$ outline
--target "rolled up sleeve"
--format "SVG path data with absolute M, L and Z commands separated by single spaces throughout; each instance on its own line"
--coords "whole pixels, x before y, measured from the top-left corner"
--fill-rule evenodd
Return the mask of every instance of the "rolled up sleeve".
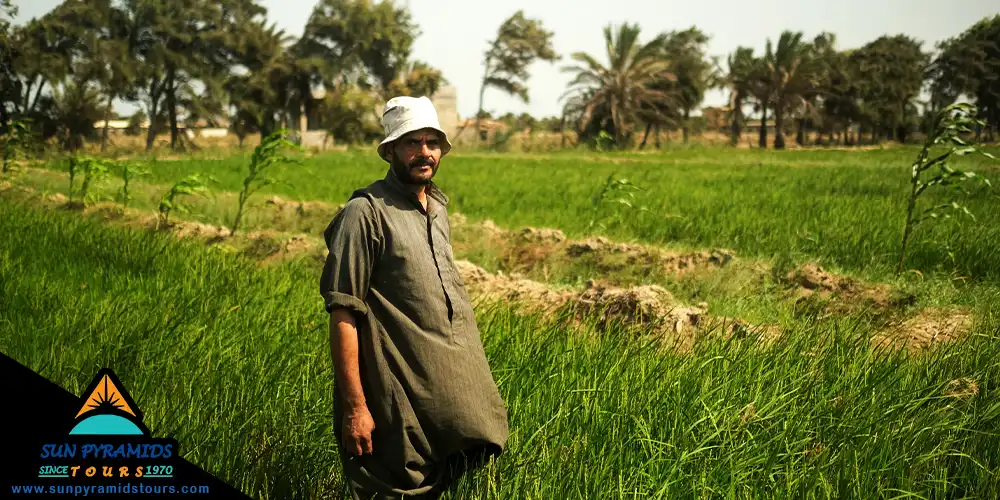
M 324 233 L 329 252 L 320 280 L 320 290 L 328 313 L 339 308 L 346 309 L 357 315 L 362 316 L 368 314 L 368 307 L 365 301 L 373 266 L 380 252 L 381 238 L 377 216 L 370 201 L 363 197 L 351 199 L 334 218 Z

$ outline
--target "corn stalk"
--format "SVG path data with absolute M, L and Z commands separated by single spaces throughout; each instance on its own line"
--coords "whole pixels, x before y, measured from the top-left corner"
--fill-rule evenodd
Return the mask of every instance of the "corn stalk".
M 68 170 L 69 172 L 69 181 L 68 200 L 72 203 L 74 195 L 74 186 L 75 178 L 82 173 L 83 177 L 80 189 L 77 193 L 81 205 L 85 205 L 88 201 L 91 186 L 108 175 L 110 169 L 110 165 L 107 161 L 91 157 L 83 156 L 75 156 L 69 158 Z
M 974 219 L 973 214 L 964 206 L 955 201 L 936 205 L 918 212 L 916 211 L 918 198 L 929 189 L 935 187 L 946 187 L 959 188 L 967 181 L 977 179 L 991 188 L 989 180 L 974 172 L 953 169 L 948 161 L 953 157 L 976 153 L 995 160 L 992 155 L 967 142 L 962 136 L 973 133 L 977 126 L 983 126 L 983 122 L 975 118 L 975 107 L 967 103 L 957 103 L 943 109 L 935 116 L 932 128 L 916 160 L 911 167 L 911 188 L 908 200 L 905 222 L 896 275 L 902 274 L 908 243 L 914 229 L 923 222 L 930 219 L 950 218 L 950 212 L 958 212 Z M 927 172 L 936 167 L 935 171 L 931 173 Z M 942 152 L 938 147 L 945 147 Z
M 637 204 L 635 198 L 635 193 L 643 189 L 625 178 L 616 179 L 613 172 L 606 180 L 599 191 L 592 198 L 593 211 L 591 220 L 588 225 L 588 230 L 597 227 L 607 231 L 607 224 L 620 218 L 622 207 L 628 210 L 643 211 L 649 210 Z
M 275 132 L 264 138 L 254 151 L 248 168 L 248 172 L 243 181 L 243 187 L 239 195 L 238 208 L 231 227 L 231 234 L 236 234 L 241 222 L 248 200 L 252 194 L 269 185 L 276 184 L 276 180 L 266 176 L 265 171 L 276 165 L 287 163 L 298 163 L 297 160 L 285 156 L 282 152 L 285 148 L 300 150 L 298 146 L 286 139 L 288 131 L 283 129 Z
M 151 172 L 144 167 L 127 162 L 121 162 L 119 172 L 124 185 L 119 191 L 119 199 L 122 204 L 123 209 L 127 208 L 129 202 L 133 199 L 129 192 L 130 181 L 137 177 L 147 175 Z
M 14 121 L 9 124 L 7 133 L 4 138 L 2 147 L 3 157 L 2 172 L 6 174 L 19 156 L 23 156 L 31 139 L 31 135 L 26 124 L 20 121 Z
M 192 174 L 174 184 L 161 198 L 158 207 L 157 229 L 168 224 L 170 213 L 174 211 L 183 212 L 187 212 L 187 206 L 179 201 L 178 197 L 198 194 L 202 194 L 208 191 L 208 187 L 202 177 L 197 174 Z

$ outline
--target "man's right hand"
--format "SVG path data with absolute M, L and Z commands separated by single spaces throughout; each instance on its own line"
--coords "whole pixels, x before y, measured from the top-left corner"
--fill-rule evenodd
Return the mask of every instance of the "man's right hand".
M 346 452 L 354 456 L 360 456 L 365 453 L 371 454 L 373 450 L 371 434 L 375 426 L 374 421 L 368 409 L 360 377 L 358 335 L 354 319 L 350 311 L 338 307 L 331 312 L 330 335 L 332 354 L 336 376 L 336 383 L 344 405 L 344 416 L 342 432 L 343 445 Z
M 375 426 L 374 421 L 366 405 L 363 404 L 347 411 L 343 423 L 343 433 L 344 445 L 347 452 L 355 456 L 361 456 L 363 453 L 372 454 L 373 450 L 372 438 L 371 436 Z

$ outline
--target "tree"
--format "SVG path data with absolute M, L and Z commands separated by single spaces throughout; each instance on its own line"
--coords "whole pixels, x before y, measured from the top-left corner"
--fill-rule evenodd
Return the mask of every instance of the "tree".
M 735 51 L 729 55 L 727 60 L 728 72 L 725 79 L 730 91 L 730 103 L 731 123 L 730 127 L 731 135 L 730 143 L 734 146 L 738 145 L 742 132 L 744 118 L 743 109 L 753 90 L 756 60 L 753 54 L 753 49 L 746 47 L 738 47 Z
M 871 128 L 873 143 L 881 136 L 886 135 L 901 142 L 905 140 L 907 130 L 913 127 L 916 114 L 914 103 L 924 83 L 924 76 L 929 64 L 929 55 L 921 51 L 921 43 L 905 35 L 881 37 L 852 52 L 849 59 L 850 63 L 863 78 L 858 82 L 863 118 Z
M 410 96 L 433 96 L 441 86 L 447 84 L 447 80 L 442 75 L 440 70 L 432 67 L 423 61 L 412 61 L 403 66 L 397 78 L 390 85 L 390 89 L 387 97 L 403 95 Z
M 44 140 L 59 133 L 65 148 L 74 149 L 82 145 L 82 136 L 92 135 L 93 121 L 83 128 L 83 121 L 94 116 L 91 107 L 98 72 L 88 56 L 99 46 L 94 37 L 88 35 L 88 29 L 97 24 L 100 8 L 100 1 L 66 0 L 42 18 L 29 21 L 26 25 L 14 28 L 6 42 L 5 58 L 9 65 L 2 78 L 5 84 L 0 90 L 4 119 L 11 116 L 32 122 L 35 133 Z
M 385 92 L 407 64 L 413 43 L 419 32 L 408 10 L 389 1 L 353 0 L 321 0 L 314 8 L 304 32 L 301 56 L 321 56 L 326 60 L 325 77 L 330 83 L 339 78 L 345 82 L 356 83 L 363 88 L 378 88 Z
M 241 42 L 248 27 L 266 11 L 252 0 L 173 0 L 169 2 L 154 0 L 121 0 L 122 23 L 127 24 L 130 35 L 134 40 L 132 49 L 141 63 L 136 70 L 139 95 L 152 122 L 147 137 L 147 149 L 151 148 L 160 127 L 158 117 L 165 116 L 170 129 L 172 148 L 184 148 L 183 137 L 179 134 L 180 114 L 185 108 L 189 112 L 221 111 L 222 107 L 222 84 L 234 66 Z
M 576 73 L 563 97 L 568 97 L 566 113 L 576 121 L 582 137 L 595 137 L 602 131 L 613 137 L 616 147 L 626 148 L 631 140 L 633 127 L 636 123 L 653 121 L 664 105 L 675 105 L 676 101 L 657 84 L 673 79 L 668 70 L 670 62 L 663 58 L 664 35 L 644 44 L 639 41 L 640 27 L 626 23 L 615 29 L 610 25 L 604 28 L 604 34 L 608 64 L 603 64 L 591 55 L 581 52 L 574 53 L 571 58 L 579 64 L 563 68 L 567 72 Z
M 12 110 L 8 105 L 12 96 L 17 94 L 15 87 L 17 80 L 13 60 L 15 49 L 12 43 L 10 31 L 11 21 L 18 11 L 16 6 L 12 5 L 11 0 L 0 0 L 0 135 L 7 133 L 7 128 L 11 120 L 10 114 Z
M 142 127 L 147 118 L 145 112 L 140 109 L 135 112 L 134 114 L 129 117 L 127 128 L 125 129 L 125 133 L 130 136 L 137 136 L 141 133 Z
M 53 117 L 57 125 L 58 135 L 62 148 L 68 151 L 75 151 L 81 148 L 86 140 L 94 140 L 97 135 L 94 124 L 103 114 L 103 107 L 101 103 L 101 94 L 96 85 L 85 81 L 68 81 L 53 92 Z
M 383 131 L 378 117 L 374 111 L 379 103 L 379 97 L 374 93 L 361 89 L 357 84 L 339 84 L 332 92 L 327 93 L 325 99 L 319 103 L 318 110 L 324 118 L 324 128 L 332 139 L 353 143 L 367 142 L 378 138 Z
M 823 32 L 816 36 L 806 49 L 805 58 L 810 80 L 809 84 L 802 93 L 801 105 L 797 109 L 796 118 L 798 123 L 796 137 L 796 143 L 801 146 L 806 145 L 808 129 L 821 119 L 821 104 L 824 94 L 829 90 L 832 66 L 837 55 L 836 46 L 836 37 L 833 33 Z M 821 138 L 817 138 L 817 143 L 821 142 Z
M 197 61 L 197 56 L 191 46 L 199 21 L 204 21 L 203 12 L 195 0 L 180 0 L 176 2 L 158 2 L 154 0 L 123 0 L 121 7 L 122 20 L 135 42 L 134 50 L 140 63 L 136 69 L 136 84 L 139 89 L 138 96 L 150 120 L 150 126 L 147 132 L 146 149 L 150 151 L 161 124 L 161 116 L 166 118 L 171 132 L 171 148 L 177 148 L 179 144 L 176 97 L 178 89 L 183 85 Z
M 563 126 L 562 118 L 558 116 L 552 116 L 539 119 L 535 126 L 540 130 L 550 132 L 562 132 Z
M 764 55 L 760 58 L 755 58 L 747 81 L 749 94 L 755 101 L 754 110 L 761 113 L 758 145 L 761 149 L 767 148 L 767 126 L 768 112 L 774 94 L 772 76 L 768 62 L 773 59 L 773 51 L 769 40 Z
M 671 84 L 676 90 L 678 101 L 683 115 L 682 127 L 684 144 L 688 143 L 690 113 L 693 109 L 701 104 L 708 89 L 716 85 L 715 64 L 707 58 L 707 44 L 710 38 L 694 26 L 686 30 L 670 32 L 664 36 L 664 54 L 669 63 L 669 71 L 675 78 Z
M 241 148 L 247 135 L 258 132 L 266 136 L 276 129 L 277 115 L 285 109 L 287 91 L 295 79 L 295 61 L 288 48 L 294 40 L 273 24 L 260 21 L 248 25 L 236 66 L 240 69 L 231 71 L 223 85 L 232 109 L 230 116 L 230 128 L 238 136 Z
M 552 45 L 553 33 L 544 29 L 541 21 L 526 18 L 523 11 L 519 10 L 500 25 L 496 36 L 485 53 L 484 63 L 485 69 L 480 91 L 476 125 L 477 136 L 480 129 L 480 114 L 483 110 L 485 91 L 492 87 L 518 97 L 525 103 L 529 102 L 529 96 L 527 91 L 528 67 L 537 60 L 553 62 L 559 59 Z
M 932 111 L 955 102 L 960 96 L 965 95 L 974 101 L 979 109 L 979 115 L 986 121 L 987 140 L 994 140 L 994 130 L 1000 127 L 1000 14 L 990 18 L 984 18 L 956 37 L 938 43 L 939 55 L 934 59 L 927 76 L 931 79 Z
M 367 43 L 362 44 L 360 53 L 362 64 L 383 92 L 383 97 L 388 99 L 387 91 L 391 83 L 401 76 L 404 71 L 412 68 L 409 59 L 413 42 L 419 34 L 417 26 L 413 23 L 411 13 L 404 7 L 396 7 L 392 2 L 385 1 L 373 4 L 370 13 L 371 17 L 364 32 L 371 38 Z
M 59 23 L 72 33 L 79 41 L 79 49 L 74 56 L 74 69 L 77 85 L 94 82 L 105 96 L 104 125 L 101 137 L 101 150 L 106 151 L 109 127 L 108 122 L 112 116 L 115 99 L 135 100 L 136 92 L 133 83 L 137 61 L 135 55 L 136 40 L 132 37 L 126 17 L 117 4 L 107 0 L 78 1 L 67 0 L 52 13 Z
M 859 82 L 862 78 L 857 75 L 856 69 L 851 65 L 849 52 L 836 52 L 825 58 L 826 70 L 820 113 L 828 133 L 837 136 L 838 143 L 853 145 L 854 141 L 849 135 L 851 126 L 859 121 L 861 116 L 859 92 Z
M 300 122 L 304 128 L 307 122 L 300 117 L 316 116 L 314 109 L 318 106 L 328 111 L 344 104 L 341 99 L 333 108 L 312 95 L 315 88 L 323 87 L 328 91 L 326 95 L 354 95 L 355 90 L 366 91 L 374 89 L 382 98 L 393 92 L 393 83 L 406 76 L 412 44 L 419 32 L 408 10 L 389 1 L 373 2 L 369 0 L 321 0 L 313 10 L 302 37 L 291 49 L 292 59 L 289 63 L 290 72 L 287 76 L 287 83 L 282 90 L 288 104 L 300 118 Z M 344 117 L 325 114 L 321 118 L 323 128 L 361 130 L 366 127 L 362 123 L 344 124 Z M 433 83 L 424 78 L 423 84 Z
M 12 32 L 10 46 L 15 50 L 10 59 L 14 69 L 15 81 L 11 89 L 4 94 L 15 115 L 23 117 L 30 117 L 39 113 L 44 90 L 64 80 L 69 73 L 72 64 L 73 52 L 78 46 L 78 41 L 72 34 L 53 25 L 51 13 L 41 19 L 33 19 L 23 26 L 16 27 Z
M 5 32 L 9 29 L 12 19 L 18 14 L 18 8 L 13 4 L 11 0 L 0 0 L 0 32 Z
M 804 102 L 804 96 L 814 88 L 814 80 L 816 72 L 813 62 L 808 53 L 808 44 L 802 42 L 802 33 L 786 31 L 780 35 L 777 45 L 772 49 L 771 41 L 768 40 L 765 59 L 767 67 L 767 84 L 772 101 L 775 123 L 774 149 L 781 149 L 785 148 L 784 127 L 784 119 L 788 111 Z
M 241 60 L 245 46 L 245 40 L 253 26 L 261 22 L 267 11 L 254 0 L 198 0 L 193 6 L 201 17 L 193 26 L 192 45 L 193 59 L 187 70 L 188 78 L 176 87 L 178 91 L 175 101 L 178 107 L 186 111 L 185 123 L 189 128 L 203 120 L 211 125 L 218 126 L 222 117 L 226 115 L 226 99 L 225 84 Z M 172 118 L 172 137 L 176 132 L 176 120 Z M 167 100 L 171 98 L 168 87 Z
M 509 112 L 502 115 L 496 120 L 502 122 L 508 126 L 509 130 L 514 131 L 533 130 L 539 122 L 539 121 L 528 113 L 521 113 L 519 116 Z

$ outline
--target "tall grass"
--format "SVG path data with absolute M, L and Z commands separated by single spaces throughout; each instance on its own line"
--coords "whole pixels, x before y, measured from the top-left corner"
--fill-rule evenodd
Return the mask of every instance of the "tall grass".
M 571 333 L 561 324 L 518 314 L 498 304 L 476 309 L 488 355 L 509 413 L 511 434 L 508 450 L 496 464 L 460 481 L 450 498 L 901 498 L 1000 497 L 1000 348 L 998 307 L 987 308 L 969 339 L 923 354 L 878 352 L 865 337 L 863 328 L 846 321 L 823 322 L 797 329 L 773 347 L 760 347 L 751 339 L 706 338 L 691 354 L 672 355 L 626 330 L 588 336 Z M 77 394 L 100 366 L 112 366 L 144 411 L 153 433 L 178 438 L 184 456 L 257 498 L 336 498 L 342 491 L 331 419 L 332 375 L 324 312 L 315 289 L 316 270 L 297 264 L 279 268 L 260 268 L 240 258 L 148 232 L 131 232 L 95 224 L 70 213 L 41 212 L 0 200 L 0 231 L 8 240 L 0 249 L 0 350 Z M 948 394 L 960 378 L 975 382 L 976 393 Z M 982 299 L 1000 305 L 1000 293 Z

